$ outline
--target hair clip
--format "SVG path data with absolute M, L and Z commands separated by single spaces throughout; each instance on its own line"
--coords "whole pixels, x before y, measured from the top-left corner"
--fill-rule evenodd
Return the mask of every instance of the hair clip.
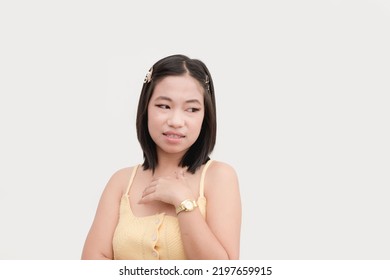
M 209 77 L 210 76 L 206 75 L 205 83 L 207 90 L 207 92 L 210 92 L 210 88 L 209 81 L 210 83 L 209 78 Z
M 145 77 L 144 82 L 145 83 L 149 83 L 151 80 L 152 79 L 153 67 L 151 67 Z

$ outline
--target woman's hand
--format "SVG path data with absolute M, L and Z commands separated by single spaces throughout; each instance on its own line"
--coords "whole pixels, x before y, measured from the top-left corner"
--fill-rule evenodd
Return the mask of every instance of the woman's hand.
M 185 199 L 193 199 L 194 197 L 189 187 L 186 179 L 184 175 L 185 170 L 180 170 L 182 171 L 176 173 L 176 176 L 167 176 L 163 177 L 155 178 L 151 181 L 150 185 L 146 187 L 142 195 L 142 197 L 139 203 L 147 203 L 153 201 L 159 201 L 170 204 L 176 207 Z

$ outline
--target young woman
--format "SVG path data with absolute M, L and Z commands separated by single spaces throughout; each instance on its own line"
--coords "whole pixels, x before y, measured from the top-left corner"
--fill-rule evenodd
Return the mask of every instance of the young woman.
M 238 180 L 234 169 L 227 164 L 210 160 L 209 156 L 214 147 L 216 139 L 216 111 L 213 80 L 204 62 L 181 55 L 173 55 L 160 60 L 153 65 L 145 78 L 139 101 L 136 124 L 138 139 L 143 150 L 144 160 L 142 165 L 121 169 L 111 177 L 101 197 L 93 223 L 86 239 L 81 259 L 238 259 L 240 247 L 241 207 Z

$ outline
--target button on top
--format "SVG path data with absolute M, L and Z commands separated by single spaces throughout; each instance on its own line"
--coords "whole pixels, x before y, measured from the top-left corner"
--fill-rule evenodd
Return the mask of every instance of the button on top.
M 155 251 L 153 251 L 152 254 L 155 258 L 156 257 L 158 256 L 158 253 Z
M 157 235 L 155 233 L 152 237 L 152 241 L 156 241 L 157 237 Z

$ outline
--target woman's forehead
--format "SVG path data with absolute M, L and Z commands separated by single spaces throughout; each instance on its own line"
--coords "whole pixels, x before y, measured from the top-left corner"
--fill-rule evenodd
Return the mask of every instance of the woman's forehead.
M 152 99 L 164 99 L 167 101 L 178 101 L 199 100 L 203 100 L 203 94 L 204 90 L 198 81 L 194 78 L 188 75 L 184 75 L 180 76 L 167 76 L 157 83 L 155 87 L 153 92 Z

